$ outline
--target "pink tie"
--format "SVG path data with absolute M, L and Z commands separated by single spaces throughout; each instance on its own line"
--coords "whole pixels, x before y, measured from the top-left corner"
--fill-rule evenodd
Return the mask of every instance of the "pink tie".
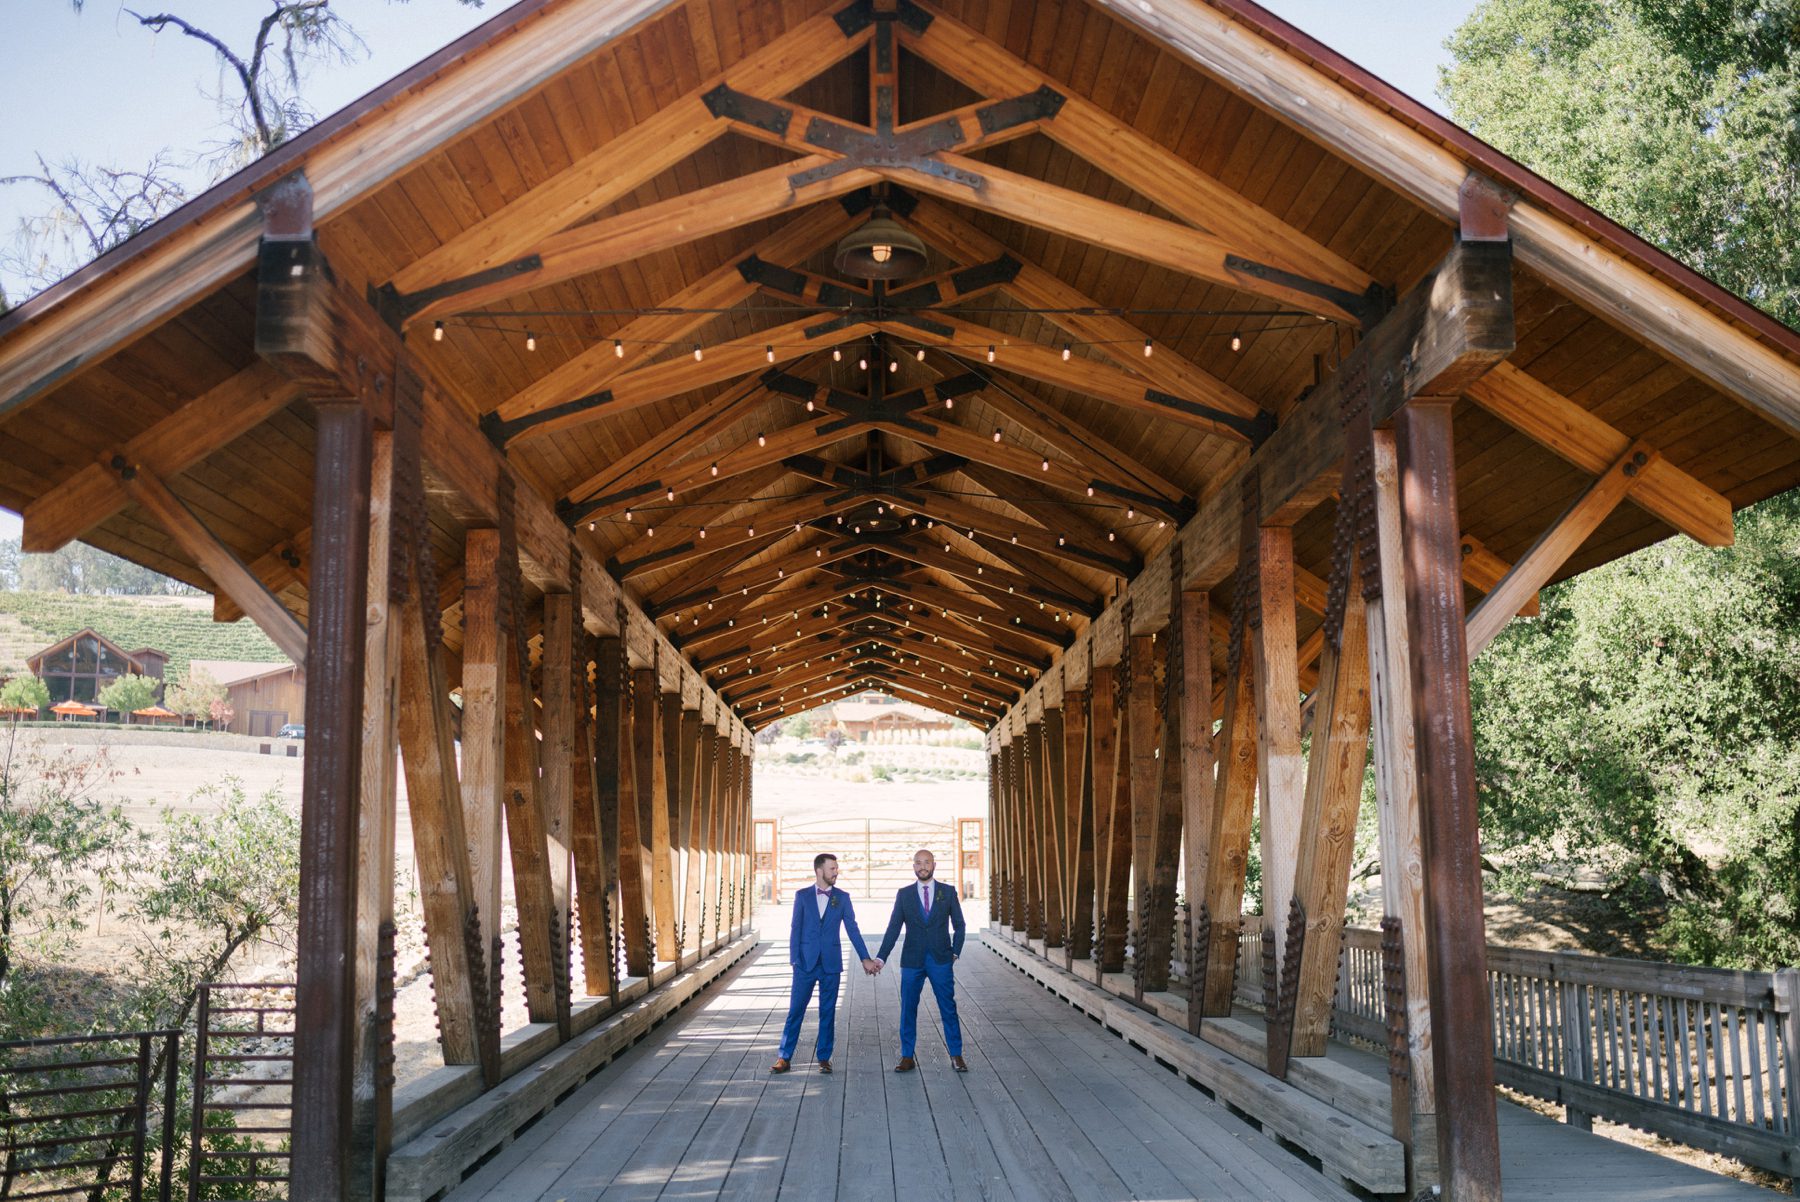
M 922 891 L 922 905 L 925 912 L 928 917 L 931 906 L 931 891 L 929 886 L 925 886 Z

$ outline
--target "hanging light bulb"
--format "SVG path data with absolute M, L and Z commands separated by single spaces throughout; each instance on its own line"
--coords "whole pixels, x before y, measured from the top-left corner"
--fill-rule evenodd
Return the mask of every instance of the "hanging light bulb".
M 868 362 L 866 356 L 860 356 L 858 362 L 858 369 L 866 372 L 868 369 Z
M 615 358 L 624 358 L 624 348 L 621 340 L 615 339 L 613 344 L 614 348 Z
M 832 351 L 832 357 L 834 362 L 841 362 L 842 356 L 841 348 L 835 346 Z
M 633 515 L 633 511 L 629 508 L 627 508 L 624 513 L 624 517 L 627 522 L 631 522 L 634 520 Z
M 996 355 L 996 350 L 994 344 L 989 344 L 987 351 L 987 361 L 991 363 L 995 361 Z
M 1041 460 L 1041 470 L 1047 472 L 1049 469 L 1049 464 L 1047 458 Z
M 528 351 L 536 351 L 536 338 L 533 332 L 527 331 L 525 344 Z
M 692 350 L 693 359 L 698 362 L 703 360 L 703 351 L 700 343 L 695 343 Z
M 717 477 L 719 473 L 718 464 L 717 466 L 716 462 L 710 465 L 710 473 L 713 477 Z
M 675 493 L 672 487 L 669 487 L 666 491 L 666 500 L 671 501 L 672 502 L 675 498 Z
M 995 443 L 999 443 L 1002 438 L 1002 433 L 997 427 L 993 432 L 992 438 Z
M 594 531 L 596 527 L 596 523 L 590 521 L 588 524 L 588 528 L 590 532 Z
M 755 538 L 755 527 L 750 525 L 747 529 L 747 537 Z
M 1058 546 L 1060 547 L 1065 545 L 1066 541 L 1065 537 L 1059 534 L 1058 539 Z
M 1146 338 L 1143 349 L 1143 355 L 1147 358 L 1152 356 L 1153 352 L 1153 345 L 1150 339 Z
M 1132 507 L 1128 507 L 1126 515 L 1128 519 L 1133 519 L 1135 516 L 1135 509 Z
M 703 526 L 699 528 L 698 536 L 702 541 L 707 537 L 707 529 Z
M 440 342 L 444 339 L 445 326 L 443 321 L 439 320 L 434 323 L 433 336 L 434 341 Z
M 766 446 L 766 435 L 760 431 L 757 436 L 758 446 L 762 447 Z
M 889 368 L 890 374 L 898 372 L 898 362 L 894 360 L 890 360 Z
M 1071 358 L 1071 344 L 1065 341 L 1062 347 L 1061 356 L 1062 360 L 1066 362 Z
M 1115 541 L 1116 537 L 1115 532 L 1109 529 L 1107 537 L 1109 542 Z
M 655 529 L 653 525 L 646 528 L 646 538 L 654 537 Z
M 813 399 L 809 398 L 805 404 L 806 411 L 810 413 L 815 411 L 815 403 Z
M 925 358 L 925 350 L 922 346 L 916 349 L 915 355 L 916 361 L 923 362 Z
M 775 359 L 774 351 L 772 345 L 765 345 L 765 358 L 767 362 L 774 363 Z
M 1239 333 L 1234 332 L 1230 343 L 1232 351 L 1236 352 L 1241 350 L 1242 342 L 1241 337 Z
M 947 409 L 953 409 L 954 405 L 954 398 L 947 395 L 944 399 L 944 407 Z

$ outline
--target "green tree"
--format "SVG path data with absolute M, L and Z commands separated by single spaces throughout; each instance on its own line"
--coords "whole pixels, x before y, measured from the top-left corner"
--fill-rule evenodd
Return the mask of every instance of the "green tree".
M 1485 0 L 1447 42 L 1454 61 L 1440 72 L 1440 91 L 1454 120 L 1695 268 L 1791 324 L 1800 314 L 1800 0 Z
M 98 799 L 97 792 L 116 777 L 105 755 L 47 757 L 31 743 L 21 746 L 15 729 L 8 733 L 0 753 L 0 1040 L 37 1033 L 45 1014 L 23 969 L 58 961 L 89 917 L 99 890 L 99 907 L 108 907 L 107 895 L 124 873 L 137 836 L 119 806 Z
M 9 709 L 22 710 L 29 707 L 41 711 L 51 703 L 47 685 L 36 676 L 24 675 L 9 679 L 4 686 L 0 686 L 0 710 Z
M 99 692 L 96 699 L 100 705 L 118 712 L 127 719 L 135 710 L 147 707 L 154 703 L 156 684 L 151 679 L 137 674 L 127 674 L 120 677 Z
M 194 669 L 179 683 L 167 689 L 164 704 L 174 712 L 197 722 L 212 720 L 214 703 L 224 703 L 229 695 L 226 688 L 204 670 Z

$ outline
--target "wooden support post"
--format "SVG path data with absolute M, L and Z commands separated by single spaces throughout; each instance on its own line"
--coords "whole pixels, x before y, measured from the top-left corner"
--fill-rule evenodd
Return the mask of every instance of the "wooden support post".
M 552 958 L 558 1022 L 566 1026 L 570 1010 L 572 957 L 571 918 L 573 825 L 577 687 L 574 677 L 578 619 L 573 593 L 546 593 L 543 599 L 544 610 L 541 665 L 541 777 L 539 787 L 547 852 L 552 924 Z
M 990 923 L 996 926 L 1006 925 L 1007 917 L 1005 905 L 1006 874 L 1004 865 L 1005 833 L 1002 819 L 1003 809 L 1000 800 L 1000 755 L 991 749 L 986 755 L 988 784 L 987 829 L 989 833 L 987 850 L 989 859 L 988 900 L 988 915 Z
M 1203 926 L 1208 930 L 1202 1005 L 1204 1016 L 1227 1016 L 1231 1013 L 1251 828 L 1257 787 L 1259 745 L 1251 663 L 1243 645 L 1259 576 L 1260 529 L 1255 521 L 1254 485 L 1245 500 L 1236 593 L 1234 597 L 1211 820 L 1206 865 Z
M 1368 754 L 1371 708 L 1369 681 L 1368 634 L 1362 590 L 1353 570 L 1354 557 L 1348 549 L 1334 558 L 1333 602 L 1328 602 L 1326 640 L 1317 688 L 1309 763 L 1298 844 L 1295 891 L 1305 926 L 1296 983 L 1282 985 L 1294 998 L 1290 1044 L 1291 1056 L 1323 1056 L 1327 1045 L 1341 949 L 1344 911 Z M 1346 548 L 1353 545 L 1348 529 L 1340 534 Z
M 1039 778 L 1043 787 L 1037 810 L 1040 819 L 1039 866 L 1044 896 L 1044 945 L 1046 950 L 1065 946 L 1066 917 L 1064 906 L 1064 848 L 1066 843 L 1067 805 L 1064 778 L 1063 721 L 1061 708 L 1046 708 L 1041 722 L 1038 749 L 1041 760 Z
M 1045 938 L 1045 893 L 1041 853 L 1044 839 L 1043 822 L 1043 795 L 1042 722 L 1029 722 L 1020 745 L 1024 850 L 1026 891 L 1026 939 L 1040 941 Z
M 1182 818 L 1184 873 L 1183 890 L 1196 940 L 1204 933 L 1204 923 L 1198 921 L 1203 901 L 1214 798 L 1213 698 L 1210 595 L 1205 591 L 1181 591 L 1175 595 L 1181 629 L 1181 714 L 1178 733 Z M 1199 1019 L 1200 1006 L 1190 1005 L 1191 1020 Z M 1199 982 L 1194 979 L 1189 998 L 1197 999 Z M 1197 971 L 1196 962 L 1187 965 L 1190 975 Z
M 411 369 L 399 373 L 395 404 L 394 444 L 396 508 L 391 548 L 395 567 L 390 576 L 390 599 L 398 613 L 401 666 L 398 724 L 411 828 L 442 1054 L 446 1065 L 480 1064 L 486 1085 L 499 1083 L 499 1020 L 491 1004 L 496 958 L 491 954 L 470 854 L 444 665 L 437 576 L 433 565 L 420 455 L 420 379 Z
M 1023 939 L 1027 925 L 1025 892 L 1026 888 L 1023 853 L 1024 843 L 1020 747 L 1023 739 L 1008 732 L 1001 751 L 1003 770 L 1002 795 L 1008 829 L 1009 927 L 1015 940 Z
M 597 650 L 577 618 L 571 676 L 571 703 L 575 726 L 571 744 L 571 835 L 575 902 L 582 955 L 584 992 L 591 997 L 612 995 L 615 986 L 613 923 L 616 917 L 617 861 L 617 814 L 613 814 L 609 832 L 602 820 L 598 786 L 596 725 L 590 712 L 594 690 L 590 682 L 590 661 L 597 658 Z
M 565 959 L 560 961 L 555 950 L 562 941 L 552 883 L 551 848 L 541 793 L 540 755 L 527 661 L 517 576 L 517 546 L 510 533 L 510 503 L 502 505 L 501 577 L 505 601 L 501 647 L 505 827 L 510 855 L 527 1009 L 530 1022 L 555 1023 L 565 1039 L 571 1031 Z M 557 845 L 566 858 L 566 842 Z
M 735 864 L 736 932 L 740 936 L 749 930 L 751 917 L 750 892 L 753 833 L 753 758 L 748 751 L 734 745 L 733 754 L 737 767 L 737 782 L 738 811 L 734 831 L 736 842 Z
M 1396 417 L 1408 613 L 1412 628 L 1411 667 L 1424 851 L 1435 1078 L 1441 1114 L 1438 1130 L 1440 1170 L 1447 1195 L 1459 1202 L 1499 1202 L 1501 1194 L 1477 806 L 1475 792 L 1450 401 L 1433 399 L 1410 402 Z
M 649 820 L 638 789 L 636 674 L 630 669 L 622 640 L 602 639 L 602 666 L 617 671 L 619 683 L 611 690 L 617 697 L 618 713 L 615 719 L 608 711 L 610 703 L 604 686 L 600 696 L 602 715 L 600 725 L 603 739 L 610 719 L 619 737 L 616 755 L 615 795 L 620 832 L 621 932 L 628 976 L 648 978 L 654 969 L 654 941 L 650 922 L 651 866 L 647 844 Z M 601 759 L 603 817 L 606 813 L 605 761 Z
M 721 901 L 726 861 L 724 847 L 726 806 L 725 801 L 725 750 L 728 745 L 724 736 L 712 728 L 706 735 L 708 754 L 708 778 L 707 869 L 707 921 L 711 939 L 709 947 L 715 951 L 724 942 L 724 925 Z
M 1157 844 L 1157 824 L 1161 809 L 1161 763 L 1156 751 L 1159 731 L 1158 698 L 1155 687 L 1156 643 L 1148 634 L 1130 636 L 1128 718 L 1130 767 L 1129 776 L 1131 827 L 1134 985 L 1142 991 L 1156 991 L 1167 988 L 1169 944 L 1166 938 L 1158 939 L 1154 884 Z
M 309 597 L 311 631 L 307 657 L 306 744 L 302 794 L 296 1009 L 294 1050 L 292 1197 L 313 1202 L 344 1198 L 350 1191 L 354 1073 L 357 820 L 361 767 L 370 501 L 371 417 L 359 401 L 319 401 L 313 519 L 314 541 Z
M 674 958 L 674 892 L 670 869 L 667 763 L 662 734 L 662 702 L 659 692 L 659 672 L 653 667 L 633 670 L 633 741 L 638 829 L 646 849 L 645 875 L 655 961 L 667 961 Z
M 1065 805 L 1063 859 L 1066 888 L 1066 946 L 1065 967 L 1072 968 L 1074 959 L 1087 959 L 1092 955 L 1093 937 L 1094 867 L 1093 783 L 1089 750 L 1089 694 L 1082 690 L 1065 690 L 1062 709 L 1062 747 L 1056 751 L 1063 757 L 1062 781 L 1066 792 Z
M 1305 766 L 1301 753 L 1292 528 L 1284 526 L 1264 526 L 1259 529 L 1257 605 L 1250 613 L 1249 628 L 1255 686 L 1263 911 L 1265 922 L 1274 932 L 1277 963 L 1282 962 L 1286 946 L 1286 927 L 1294 891 L 1295 869 L 1305 782 Z
M 358 811 L 356 953 L 354 969 L 356 986 L 350 1199 L 373 1202 L 383 1197 L 386 1159 L 391 1141 L 395 981 L 394 900 L 397 753 L 401 639 L 398 632 L 398 609 L 391 597 L 394 496 L 394 435 L 389 431 L 375 431 L 371 445 L 370 498 L 360 800 Z
M 688 948 L 688 937 L 682 926 L 685 907 L 685 888 L 683 878 L 685 855 L 682 793 L 685 785 L 683 723 L 685 714 L 679 689 L 672 691 L 665 688 L 661 695 L 661 728 L 665 767 L 666 798 L 665 803 L 670 832 L 667 857 L 670 900 L 668 925 L 672 933 L 667 945 L 673 950 L 668 959 L 679 960 Z
M 1092 752 L 1095 805 L 1095 858 L 1098 946 L 1095 958 L 1096 978 L 1123 970 L 1129 901 L 1131 812 L 1128 782 L 1129 764 L 1122 727 L 1125 715 L 1119 673 L 1113 665 L 1096 665 L 1091 669 L 1092 716 Z
M 1361 582 L 1367 596 L 1373 740 L 1379 825 L 1379 851 L 1385 920 L 1399 926 L 1404 1048 L 1390 1048 L 1393 1133 L 1408 1146 L 1409 1182 L 1413 1193 L 1436 1182 L 1436 1090 L 1432 1060 L 1432 1031 L 1427 968 L 1423 853 L 1414 744 L 1414 721 L 1398 469 L 1393 432 L 1374 429 L 1371 436 L 1371 471 L 1375 543 L 1373 580 L 1365 562 Z
M 710 786 L 709 740 L 701 710 L 692 710 L 683 713 L 683 749 L 685 780 L 683 786 L 683 805 L 685 812 L 682 822 L 685 861 L 683 877 L 685 904 L 683 921 L 684 947 L 704 951 L 705 826 L 708 808 L 707 792 Z
M 472 528 L 465 533 L 462 698 L 462 790 L 469 861 L 481 928 L 480 943 L 488 958 L 496 1023 L 500 981 L 501 843 L 504 802 L 504 734 L 505 633 L 500 624 L 501 589 L 500 574 L 501 538 L 496 528 Z

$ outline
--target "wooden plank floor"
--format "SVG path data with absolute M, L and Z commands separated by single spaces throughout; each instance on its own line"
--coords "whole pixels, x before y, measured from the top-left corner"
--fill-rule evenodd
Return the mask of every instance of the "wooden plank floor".
M 921 1005 L 918 1073 L 897 1076 L 898 966 L 871 980 L 855 969 L 843 978 L 833 1076 L 812 1071 L 813 1018 L 808 1017 L 792 1074 L 769 1076 L 790 987 L 784 940 L 765 945 L 718 990 L 645 1038 L 451 1193 L 453 1202 L 665 1198 L 883 1202 L 978 1199 L 1056 1200 L 1189 1199 L 1300 1202 L 1351 1198 L 1279 1145 L 1081 1016 L 972 941 L 956 972 L 969 1074 L 951 1072 L 930 990 Z

